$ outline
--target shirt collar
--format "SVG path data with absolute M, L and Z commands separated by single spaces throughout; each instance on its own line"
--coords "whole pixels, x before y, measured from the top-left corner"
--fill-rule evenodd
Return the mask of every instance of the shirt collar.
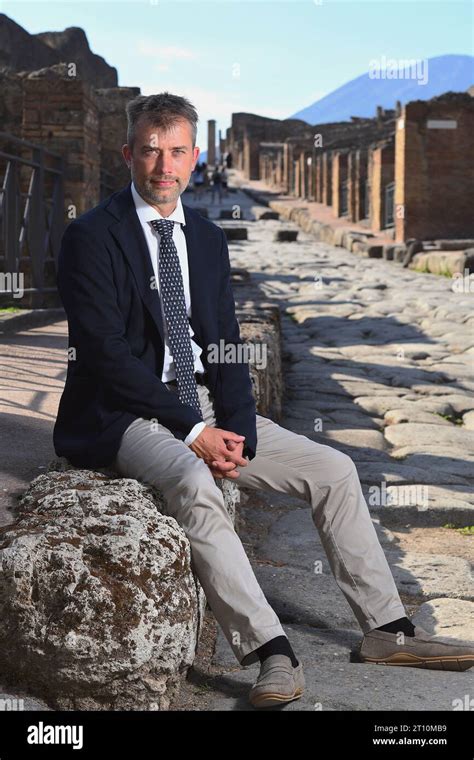
M 182 208 L 181 196 L 178 196 L 176 208 L 173 211 L 168 217 L 164 217 L 154 208 L 144 200 L 138 192 L 132 180 L 131 186 L 131 190 L 136 209 L 137 215 L 142 223 L 147 223 L 156 219 L 167 219 L 178 223 L 184 225 L 186 224 L 183 207 Z

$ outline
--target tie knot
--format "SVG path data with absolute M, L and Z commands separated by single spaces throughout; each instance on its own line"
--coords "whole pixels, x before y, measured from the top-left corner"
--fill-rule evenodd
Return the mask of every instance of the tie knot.
M 173 220 L 161 219 L 159 220 L 152 220 L 151 224 L 158 233 L 163 237 L 172 237 L 173 233 L 174 224 Z

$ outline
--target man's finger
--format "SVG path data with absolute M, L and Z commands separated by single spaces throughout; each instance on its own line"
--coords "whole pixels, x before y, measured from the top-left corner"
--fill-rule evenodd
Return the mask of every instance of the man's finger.
M 245 440 L 245 436 L 233 433 L 233 432 L 225 430 L 222 430 L 222 434 L 223 433 L 226 440 L 229 440 L 234 441 L 239 443 L 240 442 L 244 440 Z
M 212 461 L 222 462 L 224 461 L 233 463 L 238 466 L 246 466 L 248 461 L 237 453 L 231 451 L 227 449 L 222 450 L 224 451 L 219 452 L 219 458 Z
M 237 465 L 233 462 L 229 461 L 221 461 L 216 460 L 212 461 L 211 466 L 222 471 L 227 472 L 235 469 Z
M 211 473 L 215 478 L 220 479 L 226 478 L 231 479 L 235 479 L 239 477 L 239 471 L 235 470 L 227 472 L 221 472 L 217 469 L 209 466 Z

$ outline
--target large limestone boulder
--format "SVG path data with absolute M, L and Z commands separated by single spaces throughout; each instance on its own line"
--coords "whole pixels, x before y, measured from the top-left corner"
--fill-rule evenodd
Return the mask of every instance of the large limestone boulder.
M 51 465 L 50 471 L 36 478 L 22 497 L 14 523 L 0 529 L 0 680 L 3 686 L 20 688 L 58 710 L 166 710 L 177 693 L 187 669 L 193 662 L 206 600 L 201 587 L 192 570 L 190 546 L 185 534 L 174 518 L 164 514 L 164 502 L 158 490 L 131 479 L 118 478 L 114 471 L 74 469 L 60 459 Z M 216 481 L 223 490 L 229 512 L 233 515 L 239 491 L 233 482 Z

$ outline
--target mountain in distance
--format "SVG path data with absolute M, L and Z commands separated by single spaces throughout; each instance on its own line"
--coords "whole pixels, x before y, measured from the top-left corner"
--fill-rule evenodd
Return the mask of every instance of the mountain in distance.
M 387 109 L 394 109 L 398 99 L 402 105 L 414 100 L 428 100 L 449 91 L 464 92 L 474 84 L 474 56 L 464 55 L 448 54 L 424 60 L 417 59 L 419 67 L 414 78 L 401 78 L 408 72 L 398 71 L 400 78 L 372 78 L 368 72 L 348 82 L 317 101 L 288 117 L 302 119 L 312 125 L 351 120 L 351 116 L 366 117 L 375 117 L 376 107 L 381 106 Z M 391 66 L 388 57 L 384 65 Z M 383 73 L 384 60 L 380 62 Z

